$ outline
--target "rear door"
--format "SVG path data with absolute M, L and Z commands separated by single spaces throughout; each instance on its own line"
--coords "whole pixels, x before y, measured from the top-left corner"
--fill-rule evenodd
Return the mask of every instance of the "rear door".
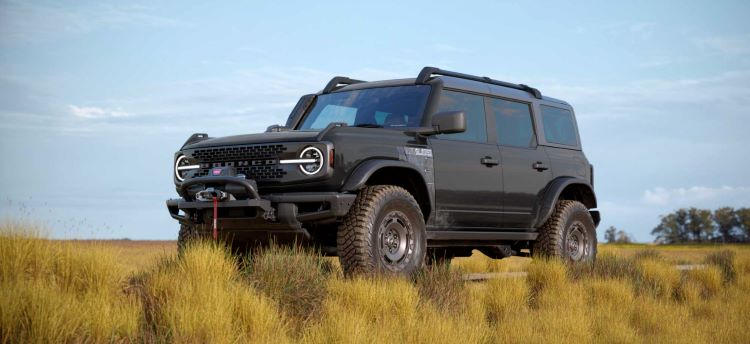
M 469 229 L 496 228 L 502 216 L 502 178 L 500 153 L 496 145 L 488 142 L 487 121 L 483 96 L 455 91 L 443 90 L 437 112 L 460 110 L 466 112 L 467 130 L 462 133 L 436 135 L 429 139 L 433 151 L 434 163 L 436 211 L 431 226 L 448 229 Z
M 535 208 L 541 194 L 551 178 L 550 162 L 544 147 L 538 146 L 536 134 L 531 113 L 531 104 L 516 101 L 497 98 L 489 98 L 489 110 L 494 129 L 497 134 L 498 148 L 502 156 L 503 202 L 503 216 L 500 222 L 500 227 L 526 229 L 532 227 L 535 220 Z

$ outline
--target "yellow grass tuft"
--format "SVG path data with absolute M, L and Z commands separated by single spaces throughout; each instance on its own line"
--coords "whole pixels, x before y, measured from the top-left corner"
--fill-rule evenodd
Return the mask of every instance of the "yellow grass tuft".
M 141 313 L 139 301 L 122 293 L 121 287 L 124 277 L 114 257 L 103 247 L 91 247 L 85 251 L 80 251 L 73 245 L 31 237 L 36 231 L 13 226 L 3 228 L 0 234 L 0 319 L 2 342 L 61 342 L 80 341 L 101 342 L 105 341 L 134 340 L 138 337 L 139 321 Z
M 685 273 L 685 277 L 683 281 L 684 286 L 682 288 L 687 291 L 683 298 L 690 300 L 705 299 L 713 297 L 720 292 L 722 285 L 722 272 L 718 267 L 712 266 L 708 266 L 702 269 L 698 269 L 690 270 Z
M 651 259 L 645 259 L 639 263 L 639 269 L 640 276 L 636 280 L 636 287 L 639 292 L 645 293 L 654 297 L 664 299 L 671 299 L 680 284 L 681 278 L 680 272 L 674 267 L 662 261 Z
M 633 302 L 635 298 L 631 287 L 629 281 L 622 279 L 592 279 L 586 283 L 590 309 L 588 313 L 595 342 L 630 343 L 637 341 L 637 334 L 629 322 L 630 315 L 634 310 Z
M 167 258 L 153 271 L 139 277 L 135 284 L 140 287 L 146 308 L 147 328 L 151 329 L 151 334 L 156 341 L 233 343 L 234 342 L 283 342 L 288 340 L 284 320 L 274 303 L 258 294 L 253 288 L 242 279 L 235 262 L 226 249 L 211 243 L 195 242 L 190 245 L 179 258 Z
M 334 268 L 316 252 L 299 247 L 284 247 L 273 245 L 248 258 L 244 273 L 251 284 L 264 294 L 276 302 L 285 314 L 293 318 L 292 324 L 300 324 L 293 329 L 298 331 L 309 319 L 321 316 L 319 312 L 327 293 L 326 282 L 329 275 L 340 274 L 342 270 Z
M 552 259 L 538 258 L 531 263 L 528 268 L 528 275 L 527 280 L 531 293 L 531 300 L 532 304 L 536 304 L 543 291 L 547 290 L 551 293 L 555 293 L 569 286 L 567 275 L 567 270 L 564 264 L 560 260 Z

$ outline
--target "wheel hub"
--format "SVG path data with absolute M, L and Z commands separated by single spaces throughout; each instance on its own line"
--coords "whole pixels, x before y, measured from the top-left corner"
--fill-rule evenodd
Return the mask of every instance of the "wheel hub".
M 583 226 L 580 222 L 575 222 L 571 227 L 567 236 L 566 245 L 566 250 L 569 258 L 573 261 L 579 261 L 583 259 L 587 255 L 588 251 L 588 241 L 584 234 Z
M 386 216 L 381 225 L 381 240 L 380 245 L 384 260 L 388 263 L 397 263 L 403 260 L 407 254 L 410 237 L 410 225 L 404 214 L 398 211 L 392 211 Z

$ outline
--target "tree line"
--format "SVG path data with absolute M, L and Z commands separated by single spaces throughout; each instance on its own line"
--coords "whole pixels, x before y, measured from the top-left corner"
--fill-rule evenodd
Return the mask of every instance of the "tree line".
M 604 237 L 605 241 L 609 244 L 627 244 L 632 243 L 632 239 L 628 233 L 622 230 L 618 230 L 615 226 L 611 226 L 605 230 Z
M 679 209 L 669 214 L 661 216 L 661 223 L 650 232 L 656 237 L 655 242 L 661 244 L 717 242 L 722 243 L 745 243 L 750 242 L 750 208 L 743 208 L 735 209 L 731 207 L 723 207 L 712 211 L 707 209 L 687 208 Z

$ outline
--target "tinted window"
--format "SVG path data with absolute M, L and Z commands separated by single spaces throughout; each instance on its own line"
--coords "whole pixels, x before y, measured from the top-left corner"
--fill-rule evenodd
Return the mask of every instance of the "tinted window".
M 384 87 L 332 93 L 318 96 L 312 109 L 308 112 L 298 129 L 321 129 L 333 122 L 344 122 L 351 126 L 379 126 L 390 128 L 420 127 L 424 109 L 430 89 L 429 85 L 417 85 L 414 86 Z
M 490 107 L 495 120 L 499 143 L 506 146 L 523 147 L 532 147 L 536 145 L 536 140 L 533 127 L 530 109 L 528 104 L 492 98 L 490 100 Z
M 443 91 L 439 101 L 438 108 L 436 113 L 448 111 L 464 111 L 466 120 L 466 131 L 461 133 L 447 134 L 438 135 L 438 137 L 448 139 L 469 141 L 482 142 L 486 142 L 487 138 L 486 131 L 486 124 L 484 108 L 484 100 L 482 96 L 475 95 L 451 91 Z
M 357 112 L 357 108 L 337 105 L 329 104 L 325 104 L 310 125 L 310 128 L 325 128 L 330 123 L 336 122 L 353 123 L 355 122 Z
M 578 143 L 575 126 L 573 119 L 572 114 L 569 110 L 541 105 L 541 114 L 545 137 L 546 141 L 550 143 L 555 143 L 564 145 L 577 146 Z

